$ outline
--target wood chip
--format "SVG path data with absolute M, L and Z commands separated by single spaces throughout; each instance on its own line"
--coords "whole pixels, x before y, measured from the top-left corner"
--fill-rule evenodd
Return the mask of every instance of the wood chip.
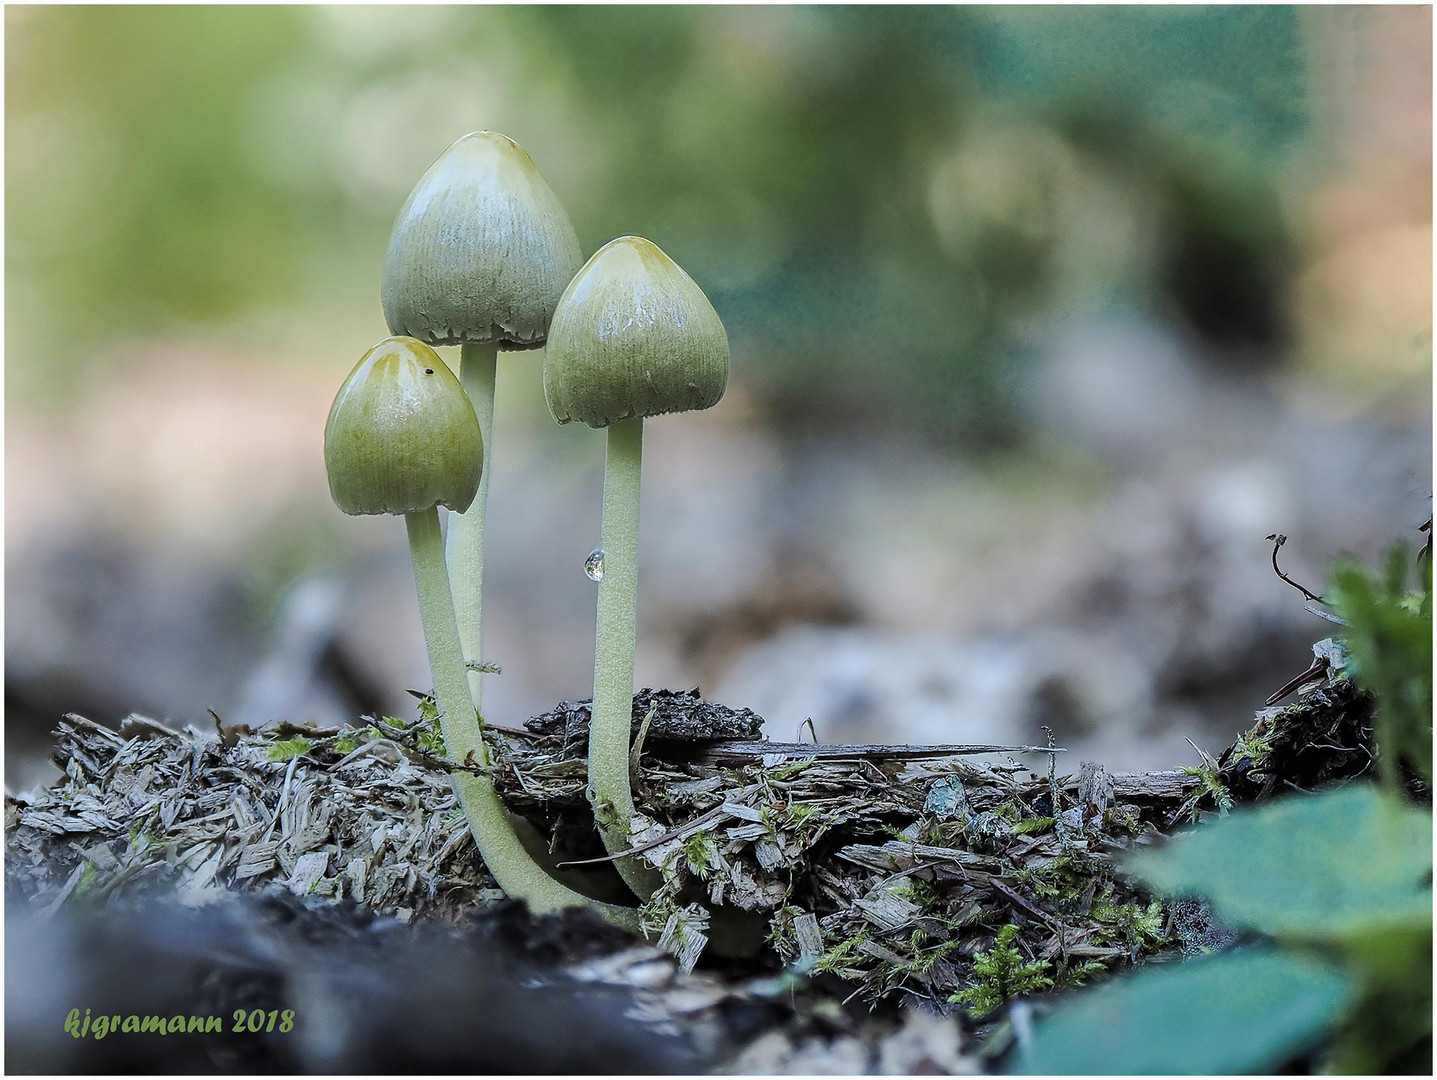
M 794 918 L 794 929 L 798 945 L 800 957 L 814 961 L 825 952 L 823 935 L 816 915 L 811 912 L 806 912 Z

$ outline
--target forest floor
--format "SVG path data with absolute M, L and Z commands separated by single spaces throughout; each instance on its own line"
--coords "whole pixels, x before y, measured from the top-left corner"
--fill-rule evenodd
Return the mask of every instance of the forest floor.
M 681 1072 L 981 1072 L 995 1069 L 1047 1001 L 1029 994 L 1094 983 L 1136 963 L 1221 948 L 1233 938 L 1197 900 L 1153 898 L 1122 874 L 1123 852 L 1157 842 L 1210 812 L 1356 777 L 1371 768 L 1371 700 L 1334 670 L 1300 687 L 1290 702 L 1265 708 L 1230 746 L 1194 769 L 1123 774 L 1086 761 L 1071 769 L 1058 746 L 877 746 L 763 742 L 756 715 L 702 702 L 696 692 L 642 691 L 635 699 L 636 852 L 662 873 L 665 885 L 642 909 L 650 940 L 635 938 L 582 911 L 537 920 L 504 898 L 480 861 L 451 788 L 427 699 L 416 722 L 379 717 L 352 728 L 234 727 L 177 731 L 137 716 L 113 730 L 72 715 L 60 725 L 55 759 L 65 778 L 39 795 L 6 799 L 7 973 L 31 992 L 7 996 L 7 1048 L 13 1069 L 38 1070 Z M 573 886 L 615 901 L 622 886 L 598 845 L 584 793 L 588 703 L 565 703 L 519 730 L 489 728 L 496 784 L 540 857 Z M 179 1039 L 117 1034 L 102 1041 L 65 1034 L 62 1021 L 73 1007 L 99 1015 L 225 1016 L 225 1033 Z M 291 1031 L 233 1032 L 246 1015 L 293 1010 Z

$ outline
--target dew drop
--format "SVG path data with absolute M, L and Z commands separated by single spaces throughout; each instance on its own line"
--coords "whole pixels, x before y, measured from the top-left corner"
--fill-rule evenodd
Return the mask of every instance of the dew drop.
M 587 577 L 593 581 L 598 582 L 603 581 L 604 571 L 604 552 L 602 548 L 595 548 L 587 557 L 584 563 L 584 571 Z

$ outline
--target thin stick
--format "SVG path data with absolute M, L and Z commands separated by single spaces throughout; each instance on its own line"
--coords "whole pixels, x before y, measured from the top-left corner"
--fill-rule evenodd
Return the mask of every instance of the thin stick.
M 989 886 L 1016 906 L 1038 919 L 1051 928 L 1058 929 L 1062 928 L 1062 924 L 1027 900 L 1015 891 L 1006 886 L 995 876 L 988 881 Z
M 1272 706 L 1302 686 L 1326 675 L 1330 662 L 1325 658 L 1318 658 L 1311 667 L 1291 680 L 1265 700 L 1264 706 Z
M 1312 592 L 1292 579 L 1282 572 L 1278 565 L 1277 558 L 1278 550 L 1285 544 L 1287 537 L 1281 533 L 1268 534 L 1267 539 L 1273 541 L 1274 545 L 1271 557 L 1272 567 L 1279 578 L 1302 593 L 1306 600 L 1325 604 L 1327 602 L 1319 595 Z
M 564 868 L 612 862 L 622 858 L 630 857 L 652 849 L 692 831 L 729 816 L 722 804 L 702 814 L 696 818 L 651 840 L 619 853 L 589 859 L 565 861 L 556 864 L 558 868 Z
M 1066 748 L 1021 745 L 970 744 L 905 745 L 859 744 L 786 743 L 754 740 L 750 741 L 723 741 L 693 744 L 691 759 L 710 762 L 757 759 L 774 753 L 799 758 L 809 757 L 823 759 L 866 758 L 908 760 L 1002 753 L 1036 753 L 1051 754 L 1066 753 Z

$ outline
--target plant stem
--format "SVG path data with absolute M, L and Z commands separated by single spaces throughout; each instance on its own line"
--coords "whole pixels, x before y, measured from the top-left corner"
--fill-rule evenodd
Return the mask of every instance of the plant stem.
M 447 758 L 451 764 L 490 765 L 490 760 L 467 684 L 445 562 L 437 508 L 405 515 L 421 615 Z M 526 901 L 535 914 L 581 905 L 594 907 L 616 924 L 639 930 L 637 911 L 597 902 L 574 892 L 550 877 L 526 852 L 508 820 L 507 813 L 489 777 L 465 771 L 453 771 L 450 778 L 487 868 L 508 896 Z
M 635 654 L 638 541 L 643 419 L 635 418 L 608 425 L 601 535 L 604 574 L 598 586 L 594 690 L 588 754 L 589 796 L 607 851 L 614 853 L 631 848 L 629 824 L 635 811 L 630 784 L 630 746 Z M 663 881 L 659 874 L 633 857 L 618 860 L 615 865 L 626 882 L 641 899 L 648 899 Z
M 463 513 L 450 513 L 446 558 L 464 661 L 475 664 L 481 663 L 482 586 L 486 503 L 493 458 L 493 421 L 497 358 L 497 347 L 492 344 L 465 344 L 461 346 L 460 380 L 475 410 L 481 431 L 484 459 L 478 490 L 470 507 Z M 470 698 L 482 716 L 482 673 L 469 667 L 467 673 Z

